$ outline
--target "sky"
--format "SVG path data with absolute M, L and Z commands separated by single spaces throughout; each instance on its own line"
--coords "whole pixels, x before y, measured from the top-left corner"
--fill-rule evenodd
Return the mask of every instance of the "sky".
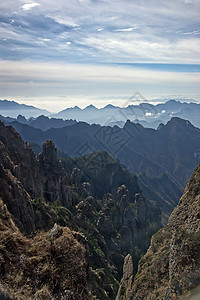
M 56 112 L 67 107 L 76 106 L 84 107 L 90 104 L 102 107 L 110 103 L 115 105 L 122 106 L 129 100 L 135 102 L 144 100 L 148 102 L 156 103 L 169 99 L 193 99 L 200 103 L 200 0 L 168 0 L 164 1 L 156 0 L 106 0 L 11 0 L 7 1 L 2 0 L 0 6 L 0 99 L 15 100 L 20 103 L 30 104 Z M 142 95 L 141 99 L 132 97 L 138 92 Z

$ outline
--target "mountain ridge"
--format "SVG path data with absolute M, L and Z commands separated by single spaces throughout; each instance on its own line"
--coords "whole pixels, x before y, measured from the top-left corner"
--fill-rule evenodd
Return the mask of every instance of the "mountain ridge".
M 94 123 L 104 125 L 120 125 L 122 128 L 128 118 L 133 122 L 137 122 L 143 125 L 143 126 L 156 129 L 161 122 L 165 124 L 174 116 L 189 120 L 194 126 L 200 127 L 199 115 L 200 111 L 200 104 L 193 102 L 184 102 L 172 99 L 167 101 L 164 103 L 160 103 L 155 105 L 147 102 L 139 103 L 136 106 L 132 100 L 123 107 L 115 106 L 111 104 L 108 104 L 101 108 L 97 108 L 92 104 L 82 109 L 80 107 L 76 106 L 64 109 L 56 113 L 52 113 L 30 106 L 29 106 L 12 101 L 4 100 L 0 100 L 0 112 L 4 117 L 8 116 L 16 118 L 19 114 L 23 114 L 27 117 L 36 117 L 43 114 L 51 117 L 52 118 L 62 118 L 63 120 L 72 119 L 79 121 L 84 121 L 90 124 Z M 18 110 L 6 110 L 2 111 L 4 103 L 10 107 L 14 106 Z M 30 111 L 27 115 L 28 108 Z
M 0 116 L 0 120 L 8 124 L 8 123 L 13 122 L 17 122 L 26 125 L 28 125 L 35 128 L 40 129 L 43 131 L 45 131 L 51 128 L 61 128 L 67 126 L 73 125 L 73 124 L 77 123 L 76 121 L 71 119 L 69 120 L 65 120 L 65 121 L 62 119 L 51 118 L 47 117 L 49 116 L 41 115 L 35 118 L 31 117 L 26 119 L 24 116 L 20 115 L 17 116 L 17 118 L 3 117 L 1 114 Z
M 4 99 L 5 100 L 0 100 L 0 113 L 5 117 L 9 116 L 10 117 L 16 118 L 18 115 L 22 114 L 26 117 L 30 118 L 31 117 L 36 117 L 43 114 L 48 115 L 51 113 L 46 110 L 34 107 L 34 106 L 24 104 L 20 104 L 15 101 L 11 101 Z
M 200 161 L 200 129 L 196 128 L 188 121 L 175 117 L 165 125 L 161 126 L 158 130 L 145 128 L 141 125 L 127 121 L 123 128 L 115 126 L 113 127 L 96 125 L 96 124 L 91 125 L 84 122 L 79 122 L 73 125 L 60 128 L 51 128 L 46 131 L 42 131 L 25 124 L 16 122 L 6 123 L 15 127 L 25 141 L 41 145 L 46 139 L 53 139 L 58 149 L 73 157 L 82 156 L 97 151 L 101 151 L 105 150 L 113 156 L 117 157 L 125 167 L 126 166 L 133 173 L 138 174 L 145 172 L 151 177 L 166 173 L 173 177 L 176 182 L 184 187 L 196 166 Z
M 52 114 L 53 117 L 60 117 L 64 119 L 74 118 L 78 121 L 85 121 L 90 124 L 94 123 L 103 125 L 108 124 L 120 124 L 121 122 L 125 123 L 128 118 L 133 122 L 137 121 L 142 124 L 146 127 L 150 127 L 155 129 L 160 123 L 166 123 L 174 116 L 187 119 L 196 126 L 200 128 L 200 120 L 199 122 L 197 111 L 200 112 L 200 104 L 191 102 L 190 103 L 177 101 L 172 99 L 162 103 L 154 105 L 150 103 L 146 102 L 136 105 L 132 103 L 128 103 L 125 107 L 120 107 L 109 104 L 104 107 L 99 109 L 92 105 L 82 109 L 78 107 L 77 109 L 73 108 L 67 108 L 61 111 L 56 114 Z M 93 111 L 92 115 L 88 114 L 89 111 Z M 74 111 L 74 115 L 70 115 L 73 113 Z

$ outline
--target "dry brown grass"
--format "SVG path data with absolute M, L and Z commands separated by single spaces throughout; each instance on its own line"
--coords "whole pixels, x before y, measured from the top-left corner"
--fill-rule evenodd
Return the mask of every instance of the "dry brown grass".
M 33 238 L 28 238 L 22 235 L 19 230 L 15 227 L 11 217 L 2 201 L 0 201 L 0 280 L 2 284 L 2 288 L 18 299 L 50 299 L 93 299 L 88 295 L 87 284 L 87 275 L 86 252 L 84 247 L 78 242 L 74 236 L 77 235 L 68 228 L 63 228 L 63 234 L 52 243 L 46 239 L 46 232 L 40 232 Z

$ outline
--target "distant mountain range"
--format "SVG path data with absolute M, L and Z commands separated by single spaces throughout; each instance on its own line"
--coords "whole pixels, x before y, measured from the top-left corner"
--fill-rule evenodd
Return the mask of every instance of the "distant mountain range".
M 26 105 L 24 104 L 20 104 L 14 101 L 9 101 L 5 99 L 6 100 L 0 100 L 0 114 L 5 117 L 10 116 L 8 117 L 15 118 L 19 115 L 22 115 L 26 117 L 27 118 L 33 117 L 37 117 L 41 115 L 50 115 L 50 113 L 46 110 L 40 109 L 33 106 Z
M 174 100 L 170 100 L 165 103 L 155 105 L 148 103 L 142 103 L 138 105 L 133 105 L 131 104 L 126 107 L 119 107 L 111 105 L 110 104 L 104 107 L 99 109 L 92 105 L 85 107 L 87 108 L 82 109 L 76 106 L 72 108 L 68 108 L 58 113 L 53 115 L 53 117 L 58 118 L 68 119 L 70 118 L 75 119 L 78 121 L 84 121 L 90 124 L 110 125 L 111 126 L 117 125 L 118 126 L 123 127 L 126 121 L 129 120 L 132 122 L 139 123 L 145 127 L 153 128 L 157 128 L 161 122 L 165 124 L 173 117 L 178 117 L 189 120 L 194 126 L 200 127 L 200 104 L 182 102 Z
M 191 103 L 182 102 L 175 100 L 170 100 L 165 103 L 155 105 L 148 103 L 141 103 L 138 105 L 133 105 L 131 104 L 125 107 L 120 107 L 109 104 L 104 107 L 99 109 L 92 105 L 87 106 L 86 108 L 82 109 L 77 106 L 65 109 L 55 114 L 49 113 L 51 112 L 22 104 L 18 104 L 17 102 L 4 100 L 0 100 L 0 114 L 4 117 L 10 117 L 15 118 L 19 115 L 25 116 L 27 118 L 36 118 L 41 115 L 49 116 L 51 118 L 57 118 L 65 120 L 73 120 L 86 122 L 90 124 L 99 124 L 105 126 L 112 126 L 116 125 L 122 128 L 128 119 L 132 122 L 141 124 L 145 127 L 156 129 L 161 122 L 165 124 L 173 117 L 177 117 L 188 120 L 196 127 L 200 127 L 200 104 L 189 102 Z M 59 125 L 53 127 L 63 127 L 67 125 L 63 122 L 59 121 Z M 18 120 L 19 122 L 24 123 L 24 120 Z M 30 125 L 30 121 L 26 124 Z M 42 129 L 45 130 L 45 125 Z M 46 129 L 51 128 L 47 126 Z M 43 122 L 44 124 L 44 117 Z
M 67 120 L 52 118 L 46 117 L 48 116 L 40 115 L 39 117 L 35 118 L 32 117 L 28 119 L 27 120 L 24 116 L 20 115 L 19 114 L 17 118 L 6 117 L 2 117 L 4 116 L 0 115 L 0 120 L 6 123 L 17 122 L 23 124 L 25 124 L 38 129 L 45 131 L 51 128 L 61 128 L 66 126 L 70 126 L 76 123 L 78 123 L 74 120 Z
M 29 125 L 16 122 L 6 122 L 7 125 L 12 125 L 21 135 L 24 140 L 33 143 L 40 145 L 46 140 L 51 139 L 54 141 L 58 149 L 73 157 L 79 157 L 97 151 L 105 150 L 113 156 L 118 158 L 131 173 L 138 174 L 145 172 L 149 177 L 158 176 L 163 173 L 167 173 L 175 181 L 183 187 L 185 186 L 193 171 L 200 161 L 200 129 L 196 128 L 188 121 L 174 117 L 165 125 L 160 125 L 157 130 L 153 129 L 145 128 L 141 125 L 127 121 L 123 128 L 115 126 L 113 128 L 108 126 L 92 125 L 83 122 L 79 122 L 73 125 L 60 128 L 51 128 L 45 131 L 33 127 Z

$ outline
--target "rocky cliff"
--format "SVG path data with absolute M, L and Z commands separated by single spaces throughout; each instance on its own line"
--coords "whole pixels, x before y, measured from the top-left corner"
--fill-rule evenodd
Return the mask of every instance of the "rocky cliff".
M 126 284 L 124 293 L 120 299 L 144 299 L 148 300 L 161 299 L 177 299 L 183 295 L 184 295 L 200 284 L 200 167 L 199 165 L 193 174 L 177 207 L 173 212 L 166 227 L 157 232 L 152 238 L 150 247 L 145 256 L 142 257 L 139 263 L 138 271 L 133 282 L 129 282 Z M 199 299 L 198 293 L 195 299 Z M 186 297 L 185 299 L 190 299 Z
M 11 127 L 6 127 L 0 122 L 0 196 L 1 200 L 0 215 L 0 279 L 1 283 L 0 292 L 18 299 L 88 299 L 110 300 L 115 299 L 118 288 L 118 283 L 121 278 L 124 257 L 129 253 L 133 254 L 133 273 L 136 274 L 138 261 L 141 256 L 147 250 L 152 235 L 161 225 L 161 211 L 144 198 L 134 176 L 131 182 L 133 186 L 129 189 L 123 184 L 117 187 L 113 194 L 100 192 L 105 197 L 98 199 L 91 192 L 91 182 L 80 182 L 80 169 L 76 168 L 66 173 L 57 157 L 57 153 L 54 143 L 50 140 L 44 142 L 41 154 L 37 158 L 29 145 L 23 142 L 18 133 Z M 48 229 L 57 228 L 54 222 L 61 226 L 59 233 L 55 239 L 49 239 Z M 120 165 L 118 175 L 121 174 L 122 167 Z M 120 182 L 118 177 L 115 184 Z
M 106 299 L 106 293 L 100 286 L 100 279 L 88 264 L 89 260 L 88 256 L 87 243 L 84 236 L 71 228 L 79 229 L 73 221 L 72 213 L 66 208 L 71 206 L 72 193 L 68 185 L 67 176 L 57 158 L 55 146 L 52 141 L 48 141 L 43 144 L 43 151 L 38 159 L 28 144 L 23 142 L 16 130 L 11 127 L 6 127 L 0 122 L 0 241 L 0 298 L 11 299 L 78 299 L 93 299 L 97 293 L 100 299 Z M 45 231 L 52 227 L 55 221 L 63 225 L 62 234 L 53 240 L 49 240 Z M 92 287 L 88 286 L 90 281 L 96 285 L 96 290 L 91 294 Z M 48 198 L 50 193 L 52 197 Z M 70 228 L 65 225 L 69 224 Z
M 0 194 L 20 229 L 27 233 L 32 233 L 35 229 L 35 218 L 30 196 L 35 197 L 40 196 L 42 189 L 42 178 L 40 178 L 39 166 L 37 163 L 33 152 L 29 145 L 23 142 L 17 132 L 11 127 L 6 127 L 0 122 L 0 149 L 1 153 L 0 160 Z
M 9 126 L 7 128 L 1 121 L 0 126 L 0 150 L 1 154 L 0 159 L 0 195 L 4 201 L 20 229 L 27 233 L 35 232 L 35 217 L 32 199 L 43 199 L 48 202 L 55 202 L 59 200 L 61 204 L 68 208 L 71 204 L 72 198 L 68 185 L 66 175 L 57 157 L 55 146 L 52 141 L 46 141 L 43 145 L 43 150 L 38 160 L 35 155 L 29 144 L 23 142 L 16 130 Z
M 44 142 L 42 146 L 43 146 L 42 151 L 39 155 L 39 162 L 44 175 L 43 196 L 46 200 L 53 203 L 59 200 L 61 204 L 66 207 L 70 207 L 72 203 L 72 196 L 70 191 L 66 173 L 63 168 L 61 163 L 58 159 L 57 154 L 57 150 L 53 141 L 49 140 Z

